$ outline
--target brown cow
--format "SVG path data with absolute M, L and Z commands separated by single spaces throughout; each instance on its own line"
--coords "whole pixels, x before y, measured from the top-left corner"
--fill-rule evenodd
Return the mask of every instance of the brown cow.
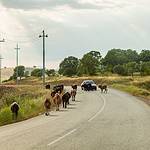
M 59 105 L 60 105 L 62 101 L 62 96 L 61 98 L 60 92 L 59 92 L 55 94 L 53 98 L 53 101 L 56 106 L 56 111 L 59 111 Z
M 71 93 L 72 101 L 75 101 L 76 94 L 76 92 L 77 94 L 76 89 L 72 89 L 74 90 L 71 90 Z
M 77 84 L 76 86 L 75 84 L 71 86 L 73 90 L 74 88 L 77 92 Z
M 51 109 L 51 104 L 50 99 L 46 98 L 45 102 L 44 103 L 45 108 L 46 112 L 45 110 L 45 115 L 48 116 L 49 115 L 50 107 Z

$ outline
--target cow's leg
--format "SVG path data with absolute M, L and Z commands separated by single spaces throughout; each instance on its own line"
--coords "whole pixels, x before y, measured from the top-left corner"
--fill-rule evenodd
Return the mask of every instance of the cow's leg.
M 15 120 L 17 120 L 18 115 L 18 111 L 16 111 L 15 114 Z
M 65 103 L 63 99 L 63 109 L 65 107 Z
M 67 103 L 69 102 L 65 102 L 65 108 L 67 108 Z
M 57 104 L 56 107 L 56 111 L 59 111 L 59 104 Z
M 15 120 L 15 113 L 12 113 L 12 120 Z

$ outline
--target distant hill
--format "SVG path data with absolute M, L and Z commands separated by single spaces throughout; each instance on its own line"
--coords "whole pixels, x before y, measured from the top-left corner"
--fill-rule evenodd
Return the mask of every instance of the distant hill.
M 2 68 L 2 81 L 5 80 L 9 79 L 11 75 L 12 77 L 14 70 L 14 69 L 15 68 Z M 30 72 L 29 73 L 30 76 L 31 74 L 31 72 L 36 68 L 26 67 L 25 70 L 26 71 Z

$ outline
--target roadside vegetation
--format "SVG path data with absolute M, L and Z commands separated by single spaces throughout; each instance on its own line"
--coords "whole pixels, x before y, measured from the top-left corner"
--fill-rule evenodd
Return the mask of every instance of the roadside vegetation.
M 44 97 L 47 93 L 47 90 L 44 89 L 40 86 L 33 86 L 30 85 L 26 86 L 0 86 L 0 125 L 3 125 L 15 122 L 16 121 L 12 120 L 12 114 L 10 108 L 11 103 L 15 101 L 20 105 L 19 115 L 17 121 L 25 120 L 34 116 L 36 116 L 44 111 L 43 103 L 44 99 Z

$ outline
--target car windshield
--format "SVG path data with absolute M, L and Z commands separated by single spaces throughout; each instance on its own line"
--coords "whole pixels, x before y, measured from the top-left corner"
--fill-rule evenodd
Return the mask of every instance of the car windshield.
M 95 84 L 93 80 L 87 80 L 83 82 L 86 84 L 90 83 L 91 84 Z

